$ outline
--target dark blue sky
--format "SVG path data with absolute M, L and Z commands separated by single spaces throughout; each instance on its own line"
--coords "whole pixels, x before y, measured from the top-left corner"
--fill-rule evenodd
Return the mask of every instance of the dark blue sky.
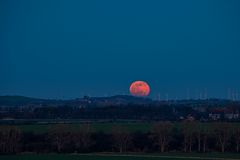
M 209 97 L 226 97 L 228 87 L 236 91 L 240 89 L 240 0 L 166 0 L 162 1 L 120 0 L 116 1 L 96 0 L 35 0 L 0 0 L 0 95 L 21 95 L 48 98 L 73 98 L 82 96 L 86 94 L 93 96 L 101 96 L 128 93 L 128 87 L 133 80 L 146 80 L 152 88 L 151 97 L 155 98 L 159 92 L 162 96 L 168 93 L 170 98 L 185 98 L 188 89 L 191 98 L 207 90 Z

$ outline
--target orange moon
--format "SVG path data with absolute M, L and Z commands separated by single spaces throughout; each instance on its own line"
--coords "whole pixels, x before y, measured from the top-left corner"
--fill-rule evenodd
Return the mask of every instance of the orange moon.
M 145 97 L 143 96 L 148 96 L 150 92 L 150 88 L 148 84 L 146 82 L 142 81 L 137 81 L 133 82 L 130 86 L 130 93 L 134 96 L 141 96 Z

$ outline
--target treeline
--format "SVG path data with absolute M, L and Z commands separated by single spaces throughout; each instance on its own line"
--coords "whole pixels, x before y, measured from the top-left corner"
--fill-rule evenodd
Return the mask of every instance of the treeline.
M 6 120 L 12 120 L 7 122 L 12 123 L 18 123 L 19 121 L 15 119 L 35 120 L 38 119 L 66 119 L 107 120 L 111 120 L 113 121 L 119 119 L 131 120 L 152 121 L 178 121 L 192 117 L 196 120 L 205 121 L 213 121 L 215 118 L 208 115 L 214 113 L 215 116 L 219 116 L 218 121 L 226 121 L 239 122 L 240 120 L 239 114 L 240 110 L 240 105 L 234 103 L 223 106 L 219 108 L 219 106 L 198 104 L 193 105 L 189 104 L 158 104 L 160 103 L 153 104 L 148 104 L 140 105 L 133 104 L 113 106 L 96 106 L 94 105 L 86 107 L 82 106 L 65 105 L 61 106 L 50 106 L 46 105 L 38 106 L 7 107 L 0 107 L 0 123 L 6 123 Z
M 15 126 L 0 126 L 0 154 L 14 154 L 24 152 L 47 153 L 53 152 L 60 153 L 77 153 L 100 152 L 117 152 L 121 153 L 128 152 L 144 153 L 157 152 L 167 152 L 171 151 L 182 152 L 239 152 L 240 148 L 240 128 L 239 124 L 229 123 L 211 123 L 211 125 L 207 125 L 197 122 L 183 122 L 179 125 L 175 125 L 170 122 L 159 122 L 154 124 L 151 130 L 147 132 L 131 132 L 123 126 L 113 126 L 111 132 L 96 132 L 91 126 L 91 124 L 83 124 L 79 127 L 73 126 L 66 124 L 57 124 L 45 133 L 21 132 L 21 130 Z
M 155 120 L 159 121 L 164 120 L 170 120 L 168 121 L 177 120 L 181 116 L 193 115 L 196 119 L 200 119 L 200 117 L 207 117 L 208 113 L 200 113 L 192 109 L 194 108 L 183 106 L 174 106 L 162 105 L 158 106 L 150 105 L 132 105 L 130 104 L 125 106 L 110 106 L 100 107 L 92 106 L 84 108 L 84 107 L 63 106 L 59 106 L 51 107 L 53 106 L 30 107 L 26 107 L 20 108 L 16 107 L 2 108 L 0 106 L 0 119 L 10 118 L 17 119 L 113 119 L 111 120 L 120 119 L 145 120 Z

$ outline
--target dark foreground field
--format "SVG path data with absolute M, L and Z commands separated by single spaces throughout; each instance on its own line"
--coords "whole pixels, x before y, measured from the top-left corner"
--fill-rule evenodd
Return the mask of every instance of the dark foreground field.
M 235 160 L 240 159 L 240 155 L 238 154 L 226 154 L 228 153 L 222 154 L 218 153 L 204 154 L 193 154 L 195 153 L 189 154 L 184 154 L 169 153 L 165 154 L 161 154 L 155 155 L 156 154 L 150 155 L 149 154 L 143 155 L 134 155 L 128 154 L 124 155 L 114 154 L 32 154 L 12 155 L 0 156 L 0 160 L 185 160 L 183 159 L 190 160 L 202 160 L 200 159 L 209 160 Z

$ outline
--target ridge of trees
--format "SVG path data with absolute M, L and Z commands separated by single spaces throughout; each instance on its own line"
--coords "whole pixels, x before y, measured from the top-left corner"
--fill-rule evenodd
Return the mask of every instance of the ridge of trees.
M 167 152 L 171 151 L 186 152 L 239 152 L 240 142 L 240 126 L 232 123 L 220 122 L 213 123 L 211 127 L 205 127 L 201 122 L 185 121 L 179 126 L 175 126 L 170 122 L 159 122 L 155 123 L 150 131 L 145 133 L 141 132 L 130 132 L 123 126 L 113 126 L 111 133 L 99 132 L 95 132 L 90 123 L 83 124 L 79 127 L 73 127 L 67 124 L 57 124 L 53 127 L 49 129 L 47 133 L 38 134 L 30 132 L 23 132 L 15 126 L 0 126 L 0 154 L 12 154 L 24 152 L 49 153 L 51 152 L 62 153 L 75 153 L 98 152 L 117 152 L 121 153 L 128 152 L 144 153 L 153 152 Z

